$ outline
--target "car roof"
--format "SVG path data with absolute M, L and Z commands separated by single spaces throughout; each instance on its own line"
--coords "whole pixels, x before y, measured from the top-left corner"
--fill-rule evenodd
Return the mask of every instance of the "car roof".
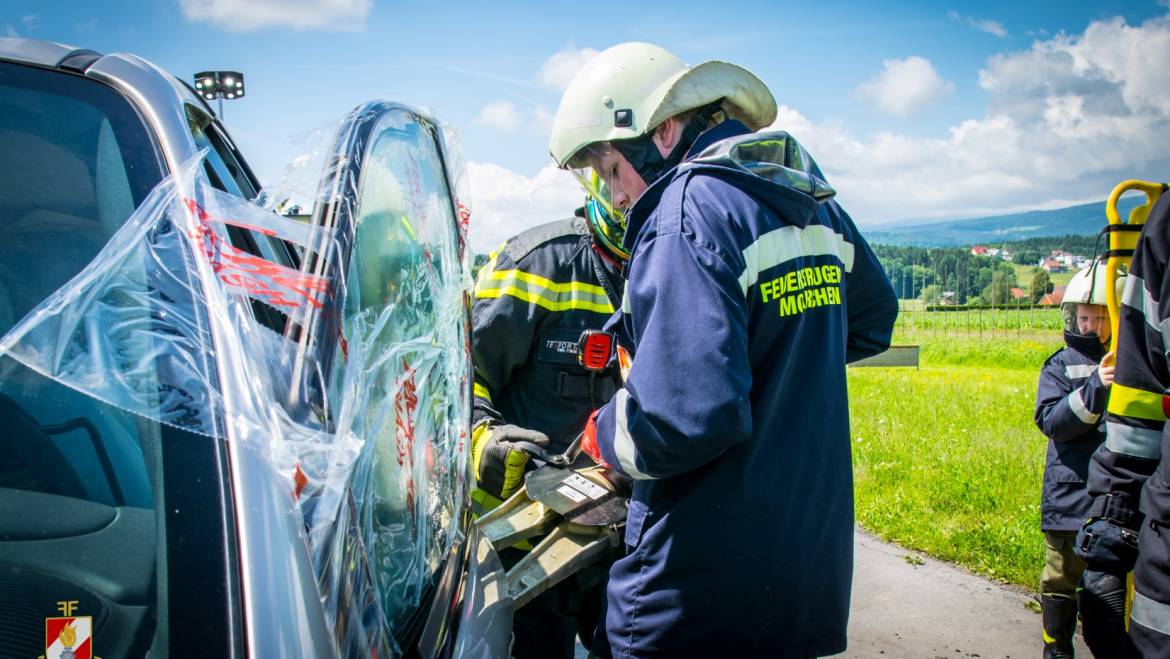
M 102 82 L 114 88 L 133 104 L 150 127 L 164 155 L 168 170 L 175 171 L 180 164 L 197 154 L 198 150 L 191 135 L 185 107 L 189 105 L 198 108 L 211 117 L 215 116 L 210 106 L 187 85 L 174 76 L 146 60 L 134 55 L 122 53 L 102 54 L 95 51 L 55 42 L 22 38 L 1 37 L 0 42 L 0 60 L 66 71 Z

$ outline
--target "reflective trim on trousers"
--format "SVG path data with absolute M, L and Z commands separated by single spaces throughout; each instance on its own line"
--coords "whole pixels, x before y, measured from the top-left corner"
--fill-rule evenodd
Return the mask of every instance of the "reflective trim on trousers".
M 1132 620 L 1149 629 L 1165 634 L 1170 636 L 1170 604 L 1159 602 L 1136 591 L 1134 593 L 1131 614 Z
M 1105 446 L 1111 451 L 1136 457 L 1151 459 L 1158 459 L 1160 455 L 1160 446 L 1162 431 L 1129 426 L 1107 420 Z

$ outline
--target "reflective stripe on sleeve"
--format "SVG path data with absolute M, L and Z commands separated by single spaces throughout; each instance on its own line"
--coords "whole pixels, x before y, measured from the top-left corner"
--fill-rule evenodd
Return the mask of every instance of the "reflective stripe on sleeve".
M 1089 364 L 1079 364 L 1077 365 L 1067 365 L 1065 369 L 1066 378 L 1075 379 L 1087 378 L 1099 368 L 1095 365 Z
M 628 280 L 624 282 L 623 288 L 622 305 L 621 309 L 623 313 L 628 314 L 632 313 L 632 306 L 630 300 Z
M 476 397 L 482 398 L 491 403 L 492 401 L 490 393 L 486 387 L 478 382 L 473 382 L 473 395 Z
M 1067 398 L 1070 407 L 1073 412 L 1080 420 L 1086 424 L 1096 424 L 1100 418 L 1100 414 L 1091 412 L 1084 404 L 1082 396 L 1083 387 L 1079 387 L 1070 393 Z
M 1144 627 L 1166 635 L 1170 635 L 1170 604 L 1159 602 L 1134 590 L 1131 614 L 1131 619 Z
M 854 261 L 854 245 L 826 225 L 809 225 L 805 227 L 785 226 L 767 232 L 742 251 L 746 267 L 739 277 L 739 283 L 745 295 L 750 287 L 758 282 L 760 273 L 773 267 L 802 256 L 816 256 L 829 255 L 837 257 L 842 263 L 846 272 L 851 272 Z
M 482 273 L 476 285 L 475 298 L 496 298 L 508 295 L 553 311 L 563 311 L 571 309 L 579 309 L 609 314 L 613 313 L 614 309 L 602 287 L 575 281 L 561 283 L 516 269 Z
M 1108 404 L 1108 411 L 1114 415 L 1136 418 L 1153 421 L 1166 421 L 1167 418 L 1163 409 L 1163 395 L 1125 386 L 1115 382 L 1112 386 Z
M 639 480 L 649 480 L 653 477 L 639 470 L 636 463 L 636 449 L 628 428 L 627 409 L 629 395 L 627 390 L 623 388 L 618 390 L 614 398 L 615 412 L 615 431 L 613 447 L 622 471 L 632 478 Z
M 1160 442 L 1163 431 L 1129 426 L 1107 420 L 1105 447 L 1114 452 L 1141 458 L 1156 459 L 1160 458 Z

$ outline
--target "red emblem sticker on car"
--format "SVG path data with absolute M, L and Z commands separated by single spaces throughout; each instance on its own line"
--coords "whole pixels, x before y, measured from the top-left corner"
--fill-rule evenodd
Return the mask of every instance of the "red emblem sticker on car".
M 58 617 L 45 618 L 45 654 L 38 659 L 100 659 L 93 656 L 92 639 L 92 616 L 73 616 L 79 602 L 72 600 L 57 602 L 58 610 L 65 615 Z

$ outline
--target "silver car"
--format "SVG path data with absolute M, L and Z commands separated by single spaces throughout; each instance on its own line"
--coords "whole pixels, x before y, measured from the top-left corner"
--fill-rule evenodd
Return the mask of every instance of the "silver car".
M 434 118 L 407 107 L 383 102 L 364 104 L 327 132 L 293 178 L 308 216 L 295 220 L 272 212 L 284 199 L 262 194 L 256 178 L 208 105 L 189 86 L 140 58 L 23 39 L 0 40 L 0 424 L 0 657 L 158 657 L 507 656 L 513 603 L 499 594 L 500 560 L 469 523 L 466 457 L 470 404 L 468 269 L 457 157 Z

